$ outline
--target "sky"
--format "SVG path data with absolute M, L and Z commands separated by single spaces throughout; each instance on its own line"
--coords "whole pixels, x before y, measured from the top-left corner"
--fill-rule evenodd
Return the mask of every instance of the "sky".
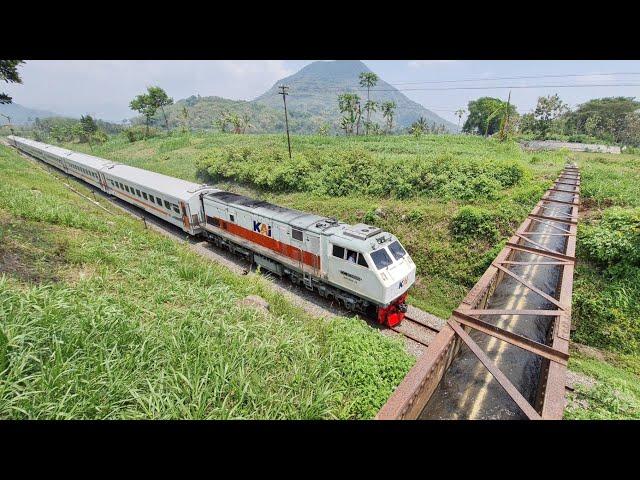
M 186 61 L 166 60 L 160 61 L 108 60 L 28 60 L 19 70 L 24 84 L 1 84 L 0 89 L 12 96 L 14 103 L 76 117 L 88 113 L 102 119 L 119 122 L 135 115 L 128 107 L 130 100 L 151 85 L 161 85 L 175 101 L 196 94 L 234 99 L 250 100 L 258 96 L 283 77 L 293 74 L 313 60 L 251 60 Z M 572 107 L 589 99 L 610 96 L 628 96 L 640 98 L 640 61 L 593 61 L 429 60 L 362 60 L 380 77 L 400 89 L 410 98 L 448 120 L 457 123 L 456 110 L 466 107 L 468 102 L 481 96 L 494 96 L 506 100 L 511 87 L 555 85 L 547 88 L 512 88 L 511 101 L 522 114 L 535 108 L 538 96 L 556 93 Z M 578 77 L 490 80 L 497 77 L 517 77 L 542 75 L 587 75 Z M 463 90 L 459 87 L 496 87 L 500 88 Z M 639 86 L 597 86 L 605 84 L 635 84 Z M 584 87 L 561 88 L 556 85 L 579 85 Z

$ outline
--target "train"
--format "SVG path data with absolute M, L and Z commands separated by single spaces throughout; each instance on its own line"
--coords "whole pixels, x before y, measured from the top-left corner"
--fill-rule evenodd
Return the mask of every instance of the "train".
M 334 218 L 320 216 L 188 181 L 24 138 L 9 135 L 9 141 L 18 149 L 123 201 L 133 205 L 184 230 L 189 235 L 201 237 L 246 259 L 259 267 L 280 277 L 288 277 L 294 284 L 303 286 L 325 298 L 342 303 L 348 310 L 372 316 L 381 324 L 394 328 L 401 323 L 407 310 L 407 292 L 415 282 L 416 265 L 396 236 L 374 226 L 362 223 L 353 225 L 340 222 Z

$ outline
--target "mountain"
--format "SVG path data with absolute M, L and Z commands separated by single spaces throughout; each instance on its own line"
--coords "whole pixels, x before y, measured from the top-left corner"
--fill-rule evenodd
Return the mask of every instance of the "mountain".
M 359 74 L 363 72 L 372 72 L 362 61 L 341 61 L 316 61 L 306 66 L 296 73 L 277 82 L 265 93 L 256 98 L 253 102 L 274 108 L 282 108 L 282 96 L 278 94 L 278 87 L 283 84 L 289 86 L 287 101 L 287 107 L 292 112 L 300 110 L 315 116 L 321 116 L 337 127 L 340 115 L 337 102 L 337 94 L 349 92 L 360 95 L 362 105 L 366 100 L 366 93 L 359 85 Z M 407 128 L 422 115 L 428 122 L 446 126 L 447 130 L 456 131 L 456 126 L 419 104 L 409 99 L 400 91 L 380 78 L 376 86 L 371 89 L 384 91 L 371 91 L 371 99 L 378 102 L 393 101 L 397 104 L 395 124 L 401 128 Z M 378 112 L 372 115 L 372 121 L 383 123 L 382 115 Z
M 296 73 L 277 82 L 267 91 L 251 101 L 231 100 L 215 96 L 203 97 L 199 95 L 180 100 L 165 109 L 170 127 L 182 126 L 181 117 L 183 108 L 187 108 L 190 128 L 199 129 L 212 129 L 215 121 L 223 111 L 248 116 L 251 126 L 246 131 L 256 133 L 270 133 L 281 132 L 285 129 L 282 96 L 278 94 L 278 85 L 285 84 L 290 87 L 287 103 L 290 130 L 295 133 L 316 133 L 321 126 L 328 124 L 334 133 L 339 132 L 340 116 L 337 99 L 339 94 L 349 92 L 360 94 L 362 105 L 366 100 L 366 94 L 359 85 L 359 73 L 371 71 L 362 61 L 317 61 L 306 66 Z M 422 115 L 430 124 L 443 125 L 448 131 L 457 131 L 457 127 L 409 98 L 381 79 L 373 90 L 385 90 L 371 92 L 371 100 L 380 102 L 393 100 L 397 105 L 394 123 L 394 131 L 404 130 Z M 158 111 L 153 123 L 159 126 L 165 125 L 162 114 Z M 372 114 L 372 120 L 383 126 L 384 121 L 380 112 Z M 145 123 L 141 116 L 132 120 L 136 123 Z
M 31 124 L 37 118 L 60 117 L 61 115 L 48 111 L 29 108 L 15 103 L 11 103 L 9 104 L 0 104 L 0 114 L 8 115 L 11 119 L 11 123 L 15 125 L 22 125 Z M 0 117 L 0 124 L 5 124 L 8 120 L 4 117 Z

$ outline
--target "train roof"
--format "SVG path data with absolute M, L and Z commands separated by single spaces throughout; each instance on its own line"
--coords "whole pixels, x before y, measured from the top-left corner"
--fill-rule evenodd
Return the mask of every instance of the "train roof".
M 115 162 L 88 154 L 87 154 L 70 150 L 57 146 L 47 144 L 33 140 L 19 137 L 13 137 L 13 141 L 18 141 L 22 143 L 46 152 L 53 154 L 94 169 L 98 170 Z
M 189 200 L 196 194 L 213 190 L 209 185 L 195 183 L 158 173 L 122 164 L 112 164 L 101 171 L 107 174 L 117 177 L 123 180 L 132 182 L 142 187 L 172 196 L 181 200 Z
M 219 190 L 214 192 L 209 193 L 204 197 L 232 206 L 238 207 L 242 209 L 249 209 L 254 213 L 261 216 L 319 233 L 326 233 L 327 228 L 335 226 L 331 221 L 324 217 L 293 209 L 276 205 L 262 200 L 255 199 L 239 194 Z

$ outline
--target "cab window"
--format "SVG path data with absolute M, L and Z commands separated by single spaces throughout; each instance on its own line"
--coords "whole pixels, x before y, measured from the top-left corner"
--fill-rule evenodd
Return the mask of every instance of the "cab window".
M 363 254 L 361 253 L 359 253 L 358 257 L 358 261 L 357 263 L 361 266 L 368 268 L 368 265 L 366 260 Z
M 335 245 L 333 245 L 333 256 L 339 258 L 344 259 L 344 255 L 345 249 L 342 247 Z
M 347 250 L 347 253 L 346 260 L 352 263 L 357 263 L 357 252 L 351 250 Z
M 395 241 L 389 245 L 389 250 L 395 258 L 396 260 L 400 260 L 402 258 L 406 255 L 406 251 L 403 248 L 399 243 L 398 241 Z
M 375 265 L 378 270 L 382 269 L 392 264 L 392 259 L 388 254 L 385 248 L 380 249 L 375 251 L 370 254 L 373 261 Z
M 300 230 L 299 230 L 292 228 L 292 238 L 298 241 L 303 241 L 303 232 Z

